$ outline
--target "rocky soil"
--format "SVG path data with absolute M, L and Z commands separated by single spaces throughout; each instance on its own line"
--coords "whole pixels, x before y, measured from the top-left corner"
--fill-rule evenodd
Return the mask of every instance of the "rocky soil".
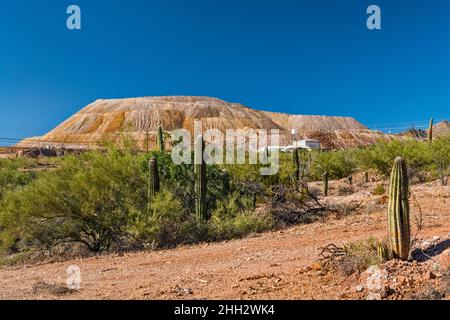
M 450 299 L 450 233 L 445 237 L 435 236 L 429 239 L 418 239 L 413 249 L 413 259 L 410 261 L 404 261 L 392 260 L 384 263 L 380 266 L 371 266 L 362 273 L 358 272 L 347 278 L 341 285 L 342 291 L 338 298 L 353 299 L 380 300 L 385 299 L 393 300 L 408 299 L 432 300 L 439 299 Z
M 449 299 L 450 195 L 450 187 L 442 187 L 436 182 L 412 186 L 411 217 L 415 237 L 414 248 L 411 260 L 406 262 L 391 261 L 346 276 L 338 272 L 323 269 L 317 262 L 319 248 L 331 243 L 339 246 L 371 237 L 382 240 L 386 235 L 386 196 L 372 194 L 376 184 L 359 182 L 357 180 L 343 192 L 345 181 L 330 181 L 331 194 L 325 201 L 335 205 L 341 211 L 313 223 L 256 235 L 243 239 L 217 243 L 185 246 L 170 250 L 152 251 L 121 254 L 109 254 L 83 259 L 0 268 L 0 299 Z M 82 281 L 80 290 L 70 290 L 66 288 L 67 268 L 72 265 L 80 266 Z M 422 228 L 417 229 L 420 219 Z

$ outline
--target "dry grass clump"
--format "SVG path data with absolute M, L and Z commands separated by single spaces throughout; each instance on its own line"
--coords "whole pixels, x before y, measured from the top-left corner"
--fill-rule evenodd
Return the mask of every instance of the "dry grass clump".
M 343 196 L 350 195 L 354 193 L 354 191 L 352 187 L 347 185 L 338 185 L 336 189 L 336 194 L 339 196 Z
M 70 289 L 63 285 L 59 284 L 54 284 L 48 283 L 43 280 L 41 280 L 36 282 L 33 286 L 32 290 L 33 294 L 40 295 L 45 294 L 57 296 L 61 296 L 70 294 L 76 291 L 77 290 Z
M 383 184 L 377 184 L 374 189 L 372 193 L 374 194 L 372 195 L 384 195 L 386 193 L 386 189 Z
M 347 244 L 342 247 L 338 247 L 332 244 L 320 249 L 321 251 L 319 261 L 321 262 L 324 269 L 336 271 L 341 273 L 346 276 L 349 276 L 356 272 L 362 272 L 372 265 L 378 265 L 380 262 L 377 252 L 377 240 L 373 238 L 370 238 L 365 240 L 361 240 Z

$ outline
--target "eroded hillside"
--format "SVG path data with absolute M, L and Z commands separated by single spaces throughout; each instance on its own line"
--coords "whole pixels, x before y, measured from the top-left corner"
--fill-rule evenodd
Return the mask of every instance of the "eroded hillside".
M 229 103 L 215 98 L 201 97 L 174 96 L 170 97 L 151 97 L 122 99 L 98 100 L 90 104 L 48 133 L 41 137 L 32 137 L 21 142 L 18 147 L 41 147 L 45 146 L 75 148 L 87 148 L 92 147 L 105 140 L 117 140 L 120 132 L 128 132 L 138 143 L 141 148 L 148 143 L 153 146 L 156 140 L 155 133 L 159 124 L 168 132 L 176 129 L 183 128 L 193 131 L 195 120 L 202 120 L 203 129 L 216 128 L 224 131 L 228 129 L 279 129 L 281 134 L 281 144 L 289 144 L 292 139 L 291 130 L 296 129 L 296 139 L 314 138 L 320 140 L 325 148 L 336 149 L 367 145 L 389 137 L 380 132 L 369 130 L 355 119 L 348 117 L 293 115 L 255 110 L 237 103 Z

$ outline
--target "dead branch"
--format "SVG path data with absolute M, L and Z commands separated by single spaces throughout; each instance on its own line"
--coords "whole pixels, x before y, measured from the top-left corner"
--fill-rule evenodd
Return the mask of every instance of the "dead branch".
M 421 207 L 415 196 L 411 195 L 412 199 L 414 200 L 418 207 L 419 211 L 419 217 L 415 216 L 416 230 L 416 232 L 411 241 L 411 247 L 414 245 L 417 240 L 419 234 L 423 226 L 423 215 Z
M 318 261 L 324 266 L 326 266 L 331 263 L 337 261 L 346 255 L 346 251 L 341 247 L 336 246 L 335 244 L 331 243 L 324 247 L 321 247 L 317 249 L 320 251 L 319 256 L 320 257 L 316 260 Z

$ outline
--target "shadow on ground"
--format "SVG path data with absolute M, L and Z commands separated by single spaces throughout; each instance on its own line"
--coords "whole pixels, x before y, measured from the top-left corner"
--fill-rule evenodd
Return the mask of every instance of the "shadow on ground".
M 450 248 L 450 239 L 447 239 L 440 242 L 434 244 L 430 244 L 426 249 L 417 248 L 413 249 L 412 254 L 411 252 L 412 258 L 412 259 L 417 261 L 419 262 L 423 262 L 429 260 L 445 251 L 448 248 Z

